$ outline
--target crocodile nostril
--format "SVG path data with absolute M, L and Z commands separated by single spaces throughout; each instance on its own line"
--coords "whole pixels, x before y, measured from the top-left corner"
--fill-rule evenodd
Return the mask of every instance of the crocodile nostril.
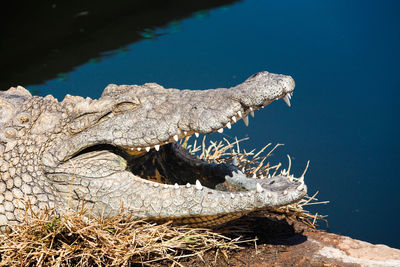
M 275 183 L 275 181 L 272 181 L 268 184 L 271 185 Z

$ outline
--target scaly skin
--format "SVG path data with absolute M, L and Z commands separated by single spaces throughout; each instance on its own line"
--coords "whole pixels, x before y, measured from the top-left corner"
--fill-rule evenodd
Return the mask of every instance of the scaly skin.
M 298 201 L 305 195 L 307 190 L 302 180 L 297 181 L 281 176 L 264 179 L 248 178 L 234 166 L 204 162 L 192 156 L 174 141 L 196 133 L 208 134 L 229 126 L 242 118 L 246 121 L 247 114 L 283 97 L 287 100 L 294 88 L 294 80 L 289 76 L 261 72 L 252 76 L 243 83 L 229 89 L 213 89 L 200 91 L 168 89 L 154 83 L 139 85 L 109 85 L 98 100 L 67 95 L 61 103 L 50 95 L 45 97 L 32 96 L 26 89 L 19 86 L 0 93 L 0 226 L 21 221 L 24 215 L 24 200 L 31 202 L 33 212 L 48 207 L 61 214 L 68 208 L 78 209 L 83 202 L 96 214 L 115 214 L 123 207 L 132 212 L 134 218 L 151 219 L 161 221 L 171 219 L 178 223 L 198 225 L 214 225 L 226 222 L 254 210 L 285 205 Z

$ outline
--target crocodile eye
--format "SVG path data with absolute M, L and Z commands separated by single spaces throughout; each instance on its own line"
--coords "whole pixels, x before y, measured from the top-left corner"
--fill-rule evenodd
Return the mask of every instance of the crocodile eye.
M 114 106 L 113 111 L 116 113 L 125 112 L 123 111 L 133 110 L 139 107 L 140 105 L 136 103 L 130 102 L 121 102 L 123 103 L 118 103 L 118 104 Z

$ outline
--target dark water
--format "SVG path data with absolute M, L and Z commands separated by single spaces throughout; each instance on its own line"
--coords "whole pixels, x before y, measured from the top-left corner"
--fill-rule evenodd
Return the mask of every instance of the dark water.
M 250 125 L 247 129 L 241 122 L 223 133 L 229 138 L 250 136 L 250 140 L 241 146 L 249 148 L 260 147 L 269 142 L 286 144 L 274 156 L 273 161 L 287 163 L 286 154 L 292 155 L 295 174 L 301 175 L 307 161 L 312 161 L 306 178 L 310 193 L 319 192 L 319 200 L 329 200 L 331 204 L 309 207 L 316 213 L 327 214 L 331 231 L 375 243 L 383 243 L 400 248 L 399 211 L 400 194 L 399 139 L 399 107 L 397 103 L 400 93 L 400 32 L 399 3 L 394 1 L 265 1 L 248 0 L 211 9 L 207 7 L 186 12 L 190 18 L 177 17 L 148 28 L 130 29 L 139 38 L 89 59 L 85 63 L 76 65 L 73 70 L 57 74 L 40 84 L 22 84 L 38 95 L 52 94 L 61 101 L 65 94 L 99 97 L 103 88 L 109 83 L 126 84 L 140 84 L 146 82 L 158 82 L 166 87 L 200 89 L 233 86 L 254 73 L 263 70 L 292 75 L 297 83 L 292 107 L 288 108 L 283 101 L 273 103 L 250 119 Z M 83 53 L 78 44 L 72 51 L 78 55 Z M 118 38 L 118 26 L 112 38 Z M 126 38 L 127 32 L 122 32 L 120 38 Z M 67 44 L 60 53 L 71 48 Z M 81 46 L 87 45 L 86 39 Z

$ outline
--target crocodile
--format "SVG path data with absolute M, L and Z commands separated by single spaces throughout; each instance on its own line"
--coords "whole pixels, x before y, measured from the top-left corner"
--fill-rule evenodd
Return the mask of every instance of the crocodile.
M 167 89 L 155 83 L 146 83 L 142 85 L 107 85 L 99 99 L 94 99 L 68 95 L 60 102 L 50 94 L 44 97 L 34 96 L 22 86 L 13 87 L 0 93 L 0 227 L 22 222 L 27 211 L 33 213 L 46 209 L 54 210 L 58 215 L 70 210 L 79 210 L 84 204 L 90 214 L 102 216 L 111 216 L 127 209 L 133 218 L 160 221 L 171 220 L 175 223 L 200 226 L 210 226 L 222 224 L 256 210 L 277 207 L 297 202 L 305 196 L 307 191 L 303 176 L 296 179 L 287 175 L 279 175 L 263 179 L 248 177 L 234 164 L 208 162 L 188 152 L 180 143 L 183 139 L 193 135 L 221 132 L 241 119 L 248 125 L 248 115 L 283 97 L 289 107 L 295 84 L 292 77 L 263 71 L 255 74 L 235 87 L 203 90 L 189 90 Z M 30 208 L 26 209 L 27 202 Z

